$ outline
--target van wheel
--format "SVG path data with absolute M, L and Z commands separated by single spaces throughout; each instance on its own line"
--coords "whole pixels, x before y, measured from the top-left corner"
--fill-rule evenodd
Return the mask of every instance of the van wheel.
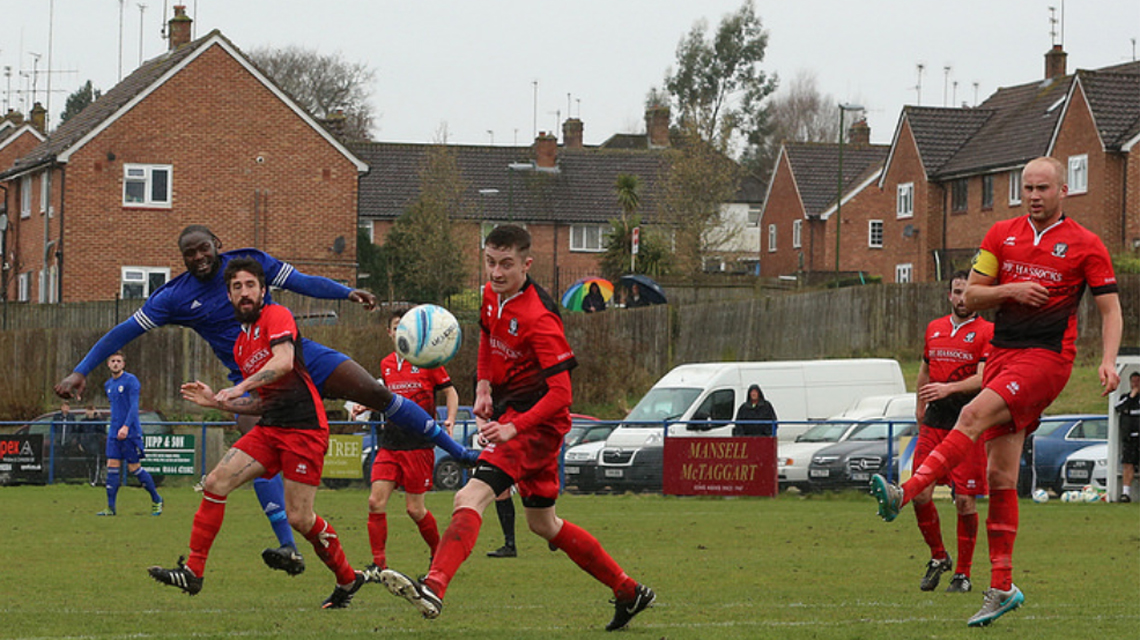
M 458 489 L 462 482 L 463 471 L 458 462 L 451 458 L 447 458 L 440 461 L 435 469 L 433 479 L 434 485 L 437 490 L 445 490 L 450 491 Z

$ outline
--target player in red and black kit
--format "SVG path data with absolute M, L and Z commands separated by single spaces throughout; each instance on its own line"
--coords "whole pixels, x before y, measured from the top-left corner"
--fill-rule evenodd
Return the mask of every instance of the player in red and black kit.
M 389 498 L 398 486 L 402 486 L 405 492 L 407 513 L 416 525 L 431 554 L 435 553 L 440 538 L 436 520 L 426 506 L 425 493 L 431 489 L 435 458 L 434 445 L 430 439 L 398 428 L 385 426 L 379 433 L 379 446 L 371 471 L 371 492 L 369 498 L 368 531 L 373 561 L 363 572 L 370 581 L 380 582 L 380 571 L 386 567 L 387 519 L 386 510 Z M 445 368 L 420 368 L 403 359 L 394 351 L 381 361 L 381 378 L 386 387 L 395 393 L 414 402 L 431 415 L 436 411 L 436 392 L 444 392 L 447 416 L 444 426 L 450 436 L 458 408 L 458 394 Z M 396 329 L 405 311 L 392 312 L 388 324 L 388 334 L 394 345 Z
M 923 357 L 917 380 L 916 418 L 919 425 L 919 435 L 914 457 L 914 468 L 919 468 L 933 449 L 943 440 L 953 427 L 963 406 L 979 393 L 982 385 L 981 363 L 986 358 L 993 333 L 993 325 L 966 307 L 965 295 L 969 274 L 965 270 L 952 274 L 948 296 L 952 307 L 952 314 L 931 321 L 926 330 Z M 976 496 L 987 494 L 985 445 L 979 440 L 968 455 L 940 483 L 952 482 L 957 515 L 958 562 L 947 592 L 968 592 L 972 588 L 970 576 L 978 526 Z M 918 527 L 931 551 L 931 556 L 919 589 L 929 592 L 937 587 L 942 573 L 955 567 L 943 543 L 939 515 L 933 499 L 933 483 L 915 496 L 913 502 Z
M 1102 321 L 1102 359 L 1097 371 L 1105 396 L 1120 385 L 1115 363 L 1122 333 L 1122 313 L 1109 254 L 1098 237 L 1061 212 L 1066 193 L 1065 164 L 1046 156 L 1029 162 L 1022 172 L 1022 201 L 1028 206 L 1028 215 L 996 223 L 987 233 L 975 260 L 966 293 L 967 306 L 975 310 L 998 307 L 991 353 L 984 367 L 982 392 L 962 409 L 954 428 L 901 488 L 876 475 L 872 480 L 872 492 L 879 504 L 879 515 L 886 521 L 894 520 L 902 506 L 958 465 L 981 437 L 986 443 L 990 501 L 986 526 L 992 567 L 990 588 L 986 591 L 982 608 L 968 620 L 968 626 L 985 626 L 1024 603 L 1024 595 L 1012 582 L 1012 552 L 1018 525 L 1017 481 L 1024 438 L 1037 428 L 1042 411 L 1052 403 L 1068 381 L 1075 355 L 1076 312 L 1086 284 L 1091 289 Z
M 190 556 L 185 565 L 181 557 L 176 568 L 149 567 L 149 575 L 161 583 L 179 588 L 192 596 L 201 590 L 207 556 L 223 522 L 227 495 L 238 487 L 258 477 L 284 476 L 286 511 L 290 525 L 311 543 L 317 555 L 336 574 L 337 584 L 332 594 L 322 603 L 322 608 L 344 608 L 365 581 L 363 574 L 354 571 L 346 559 L 335 529 L 312 510 L 328 444 L 328 423 L 321 398 L 305 366 L 299 343 L 300 335 L 291 313 L 281 305 L 263 303 L 266 289 L 264 270 L 256 259 L 238 258 L 231 260 L 223 273 L 227 291 L 242 329 L 234 345 L 234 357 L 243 374 L 243 382 L 216 393 L 200 380 L 182 385 L 182 397 L 201 406 L 241 414 L 262 416 L 256 426 L 233 445 L 204 481 L 203 498 L 193 522 L 190 540 Z
M 591 534 L 556 515 L 555 503 L 559 490 L 558 464 L 563 438 L 571 426 L 569 411 L 572 397 L 569 371 L 577 364 L 552 299 L 526 275 L 532 263 L 530 233 L 514 224 L 496 227 L 486 238 L 484 258 L 489 280 L 483 295 L 475 409 L 481 435 L 487 442 L 471 480 L 456 495 L 452 517 L 426 577 L 418 581 L 388 568 L 380 577 L 391 592 L 408 600 L 428 619 L 439 616 L 446 588 L 476 543 L 484 510 L 503 492 L 517 483 L 530 529 L 566 554 L 584 570 L 614 591 L 616 611 L 606 630 L 623 629 L 632 618 L 655 601 L 654 591 L 628 577 Z

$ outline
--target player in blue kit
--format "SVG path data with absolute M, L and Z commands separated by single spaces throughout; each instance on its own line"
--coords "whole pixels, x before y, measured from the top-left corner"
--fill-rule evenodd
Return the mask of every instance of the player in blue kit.
M 141 465 L 141 459 L 145 457 L 143 436 L 139 416 L 139 400 L 140 384 L 136 376 L 125 371 L 125 359 L 121 353 L 115 352 L 106 361 L 112 376 L 103 384 L 110 407 L 110 429 L 105 448 L 108 470 L 106 482 L 107 508 L 96 515 L 103 516 L 116 516 L 116 503 L 118 490 L 121 483 L 121 465 L 125 460 L 129 474 L 135 476 L 152 497 L 152 515 L 162 515 L 163 501 L 157 491 L 153 478 Z
M 233 357 L 233 345 L 241 329 L 228 297 L 222 274 L 227 263 L 235 257 L 248 257 L 262 264 L 269 285 L 321 299 L 349 299 L 371 310 L 376 304 L 375 296 L 367 291 L 350 288 L 327 278 L 303 274 L 290 265 L 256 249 L 243 249 L 221 253 L 222 243 L 205 225 L 189 225 L 179 236 L 178 245 L 188 272 L 176 277 L 155 291 L 132 317 L 116 326 L 100 339 L 71 373 L 53 388 L 63 398 L 78 397 L 84 390 L 87 376 L 99 362 L 134 339 L 155 328 L 169 324 L 190 327 L 209 343 L 215 354 L 230 371 L 230 378 L 236 385 L 243 379 Z M 310 340 L 302 339 L 303 356 L 313 380 L 322 396 L 350 400 L 369 407 L 382 408 L 388 421 L 411 432 L 425 435 L 457 460 L 475 462 L 478 452 L 469 452 L 435 424 L 434 420 L 416 404 L 393 394 L 360 365 L 345 355 Z M 304 570 L 303 559 L 297 551 L 284 508 L 284 491 L 281 479 L 254 481 L 255 490 L 281 546 L 263 551 L 263 558 L 270 567 L 296 576 Z M 257 421 L 241 415 L 238 425 L 244 433 Z M 272 302 L 267 292 L 266 303 Z

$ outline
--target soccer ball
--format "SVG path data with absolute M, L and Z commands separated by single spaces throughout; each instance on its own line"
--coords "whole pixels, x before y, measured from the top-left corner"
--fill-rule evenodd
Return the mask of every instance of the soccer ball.
M 457 319 L 447 310 L 437 305 L 425 304 L 413 308 L 404 314 L 396 328 L 395 342 L 396 350 L 401 357 L 414 365 L 426 368 L 433 368 L 441 366 L 453 358 L 460 348 L 462 340 L 461 329 Z
M 1081 497 L 1081 492 L 1075 491 L 1066 491 L 1061 494 L 1061 501 L 1067 503 L 1080 501 Z
M 1032 500 L 1036 503 L 1044 503 L 1048 502 L 1050 498 L 1048 493 L 1044 488 L 1039 488 L 1034 490 L 1032 494 Z
M 1094 485 L 1085 485 L 1081 491 L 1081 498 L 1086 502 L 1092 503 L 1100 501 L 1101 497 L 1099 490 Z

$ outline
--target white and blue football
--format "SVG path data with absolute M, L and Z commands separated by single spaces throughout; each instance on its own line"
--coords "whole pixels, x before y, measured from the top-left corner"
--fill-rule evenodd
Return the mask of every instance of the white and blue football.
M 413 308 L 404 314 L 396 328 L 395 343 L 397 353 L 408 362 L 424 368 L 433 368 L 441 366 L 453 358 L 460 348 L 462 341 L 461 329 L 458 321 L 447 309 L 433 304 L 424 304 Z

